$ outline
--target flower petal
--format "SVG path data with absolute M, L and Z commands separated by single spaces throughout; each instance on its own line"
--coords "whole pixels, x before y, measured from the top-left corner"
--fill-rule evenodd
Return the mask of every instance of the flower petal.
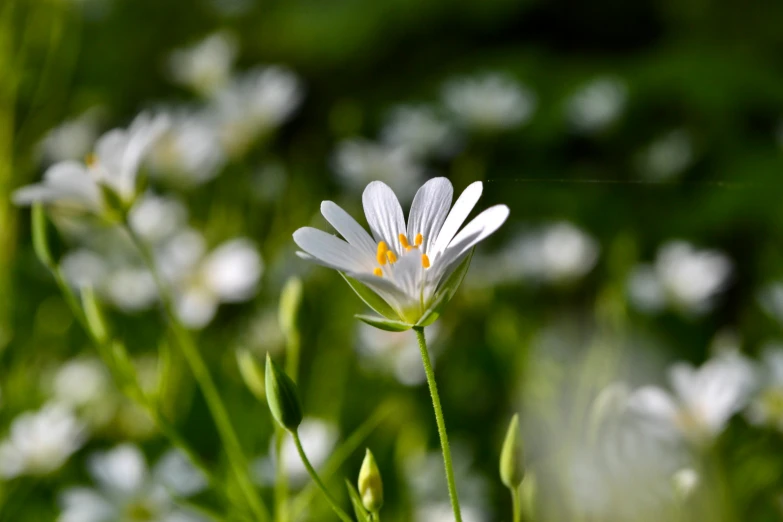
M 449 213 L 438 234 L 438 236 L 430 255 L 436 255 L 444 251 L 455 236 L 466 219 L 477 203 L 483 191 L 483 185 L 479 180 L 468 186 L 462 193 L 457 200 Z
M 351 273 L 371 272 L 373 268 L 362 251 L 343 240 L 317 229 L 310 227 L 304 227 L 297 230 L 293 235 L 294 240 L 298 246 L 320 263 L 335 269 Z
M 430 252 L 430 246 L 435 244 L 436 238 L 449 212 L 453 195 L 453 187 L 449 180 L 443 177 L 438 177 L 428 181 L 419 189 L 414 198 L 409 215 L 407 231 L 408 240 L 413 242 L 418 233 L 423 235 L 423 242 L 420 250 L 426 253 Z
M 65 161 L 53 165 L 45 172 L 43 182 L 41 183 L 21 188 L 14 193 L 13 198 L 16 204 L 23 205 L 38 201 L 45 203 L 54 203 L 82 205 L 92 210 L 100 209 L 101 195 L 99 189 L 89 172 L 79 163 L 72 161 Z
M 376 243 L 365 229 L 351 216 L 343 209 L 332 201 L 323 201 L 321 205 L 321 212 L 324 217 L 343 237 L 349 244 L 369 254 L 370 258 L 373 259 L 376 253 Z
M 398 253 L 402 252 L 402 246 L 399 240 L 399 234 L 405 233 L 405 222 L 403 212 L 399 202 L 393 191 L 384 182 L 374 181 L 367 186 L 363 194 L 362 199 L 366 217 L 376 242 L 385 241 L 390 248 Z
M 505 221 L 509 214 L 509 208 L 505 205 L 497 205 L 485 210 L 464 227 L 460 232 L 451 242 L 446 250 L 437 258 L 433 262 L 435 271 L 427 277 L 431 281 L 437 281 L 468 253 L 472 247 L 496 231 Z

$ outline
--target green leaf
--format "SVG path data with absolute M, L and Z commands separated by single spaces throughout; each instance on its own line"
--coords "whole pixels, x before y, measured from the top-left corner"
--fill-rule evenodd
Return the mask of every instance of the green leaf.
M 346 484 L 356 517 L 358 522 L 371 522 L 370 516 L 364 508 L 359 494 L 355 488 L 347 478 L 346 480 Z
M 429 326 L 437 320 L 448 303 L 453 297 L 463 281 L 471 262 L 475 248 L 473 249 L 453 272 L 447 278 L 440 286 L 437 296 L 415 325 L 421 327 Z
M 340 272 L 342 276 L 360 298 L 371 308 L 380 315 L 392 320 L 399 320 L 400 318 L 390 305 L 364 284 L 355 279 L 348 276 L 344 273 Z
M 407 331 L 414 326 L 410 324 L 402 321 L 388 319 L 380 317 L 370 316 L 357 314 L 355 317 L 364 322 L 379 329 L 392 332 L 400 332 Z

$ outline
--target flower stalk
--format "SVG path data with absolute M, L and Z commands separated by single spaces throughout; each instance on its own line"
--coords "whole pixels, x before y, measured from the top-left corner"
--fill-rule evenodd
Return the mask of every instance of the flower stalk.
M 453 468 L 451 453 L 443 414 L 436 382 L 432 365 L 430 359 L 423 327 L 413 327 L 416 334 L 428 385 L 433 404 L 443 458 L 450 500 L 453 509 L 456 522 L 461 522 L 462 520 Z
M 165 314 L 175 338 L 204 396 L 227 454 L 232 472 L 253 516 L 258 520 L 264 522 L 270 519 L 269 515 L 250 479 L 248 464 L 224 404 L 220 396 L 216 385 L 194 341 L 177 316 L 168 289 L 159 272 L 149 248 L 125 219 L 124 228 L 139 251 L 157 286 Z
M 311 477 L 321 490 L 330 506 L 337 516 L 344 522 L 353 522 L 352 518 L 341 508 L 339 506 L 337 502 L 328 490 L 320 478 L 307 457 L 302 445 L 298 434 L 298 430 L 291 430 L 290 432 L 293 438 L 297 450 L 302 461 Z

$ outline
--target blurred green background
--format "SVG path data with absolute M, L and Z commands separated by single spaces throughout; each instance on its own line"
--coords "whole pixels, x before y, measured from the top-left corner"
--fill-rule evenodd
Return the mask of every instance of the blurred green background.
M 189 222 L 213 246 L 239 235 L 253 240 L 265 265 L 256 297 L 242 304 L 226 304 L 197 336 L 249 457 L 267 457 L 274 428 L 266 406 L 247 390 L 236 363 L 237 349 L 248 349 L 260 362 L 267 351 L 282 357 L 285 345 L 276 318 L 279 295 L 289 275 L 303 278 L 300 386 L 306 415 L 329 423 L 338 445 L 379 410 L 387 412 L 328 481 L 348 506 L 341 477 L 356 480 L 365 445 L 373 448 L 387 488 L 383 520 L 450 520 L 436 432 L 412 334 L 379 334 L 360 327 L 352 315 L 366 310 L 336 273 L 298 261 L 290 234 L 301 226 L 329 227 L 317 214 L 321 200 L 334 199 L 359 219 L 361 186 L 377 177 L 410 194 L 427 177 L 446 175 L 459 191 L 476 179 L 486 182 L 480 208 L 503 202 L 512 209 L 507 225 L 479 248 L 464 286 L 430 335 L 445 414 L 457 461 L 459 487 L 471 520 L 510 521 L 510 499 L 496 475 L 500 446 L 511 414 L 522 414 L 529 468 L 537 479 L 536 520 L 661 520 L 653 507 L 630 516 L 612 508 L 592 513 L 570 494 L 572 484 L 552 469 L 579 428 L 592 399 L 607 383 L 666 384 L 665 367 L 677 359 L 702 364 L 718 345 L 728 343 L 754 358 L 779 335 L 780 324 L 758 295 L 783 275 L 783 210 L 780 179 L 783 167 L 783 4 L 700 0 L 668 1 L 377 1 L 127 0 L 3 0 L 0 11 L 0 435 L 23 412 L 37 409 L 51 398 L 52 377 L 65 361 L 97 355 L 31 247 L 29 211 L 12 206 L 11 191 L 39 180 L 48 162 L 40 144 L 51 130 L 97 106 L 94 133 L 126 125 L 142 110 L 166 111 L 210 105 L 209 97 L 171 79 L 170 54 L 218 32 L 231 35 L 237 51 L 231 75 L 275 63 L 297 75 L 303 94 L 297 110 L 224 160 L 211 180 L 184 188 L 153 175 L 150 183 L 156 193 L 174 196 L 188 208 Z M 722 485 L 708 488 L 688 520 L 780 520 L 783 448 L 777 429 L 756 427 L 738 415 L 711 447 L 710 466 L 721 469 Z M 169 446 L 137 413 L 118 414 L 92 433 L 84 447 L 52 474 L 0 481 L 0 520 L 56 520 L 63 488 L 91 482 L 84 463 L 91 452 L 135 440 L 152 462 Z M 383 144 L 390 115 L 400 105 L 426 105 L 453 129 L 454 139 L 446 153 L 411 159 L 415 166 L 369 158 L 341 168 L 340 147 L 357 136 Z M 710 271 L 699 265 L 663 289 L 634 292 L 631 282 L 640 264 L 653 264 L 662 247 L 675 240 L 685 241 L 730 263 L 730 273 L 691 300 L 677 291 Z M 479 125 L 464 118 L 447 102 L 449 81 L 495 74 L 519 90 L 526 115 L 508 126 Z M 174 383 L 166 396 L 168 416 L 209 464 L 225 470 L 218 434 L 183 362 L 173 355 Z M 108 306 L 113 329 L 135 358 L 155 362 L 166 327 L 155 307 L 130 313 Z M 304 520 L 332 520 L 328 507 L 316 495 Z M 57 242 L 64 252 L 77 247 L 65 233 Z M 208 491 L 199 497 L 205 505 L 220 506 Z M 267 482 L 261 492 L 269 504 L 273 493 Z

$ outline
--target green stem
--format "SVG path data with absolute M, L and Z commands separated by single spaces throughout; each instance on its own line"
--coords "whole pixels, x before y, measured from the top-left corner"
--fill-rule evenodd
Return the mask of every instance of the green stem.
M 521 509 L 518 488 L 509 488 L 511 494 L 512 502 L 512 512 L 513 522 L 521 522 Z
M 331 495 L 311 464 L 304 451 L 297 431 L 290 431 L 298 452 L 301 459 L 311 477 L 321 490 L 333 511 L 337 514 L 339 518 L 345 522 L 353 522 L 350 516 L 343 510 L 339 506 L 337 502 Z
M 144 394 L 140 384 L 135 382 L 136 400 L 152 418 L 157 427 L 172 445 L 187 455 L 190 460 L 207 478 L 211 484 L 216 486 L 219 484 L 208 468 L 194 451 L 177 432 L 174 426 L 166 420 L 158 409 Z M 108 341 L 103 342 L 96 337 L 86 320 L 78 299 L 64 277 L 59 267 L 48 266 L 66 302 L 82 328 L 87 334 L 97 349 L 103 361 L 113 370 L 111 350 Z
M 252 483 L 249 474 L 249 468 L 237 435 L 230 420 L 229 416 L 206 364 L 188 331 L 181 323 L 175 311 L 167 286 L 163 281 L 149 248 L 127 223 L 123 226 L 135 244 L 152 275 L 159 291 L 163 308 L 174 336 L 203 394 L 225 449 L 231 469 L 254 517 L 261 521 L 269 521 L 269 515 Z
M 432 365 L 430 359 L 426 343 L 423 327 L 414 327 L 418 342 L 435 414 L 439 437 L 442 450 L 446 477 L 448 485 L 449 495 L 455 517 L 456 522 L 462 522 L 460 509 L 453 468 L 451 453 L 447 435 L 445 423 Z

